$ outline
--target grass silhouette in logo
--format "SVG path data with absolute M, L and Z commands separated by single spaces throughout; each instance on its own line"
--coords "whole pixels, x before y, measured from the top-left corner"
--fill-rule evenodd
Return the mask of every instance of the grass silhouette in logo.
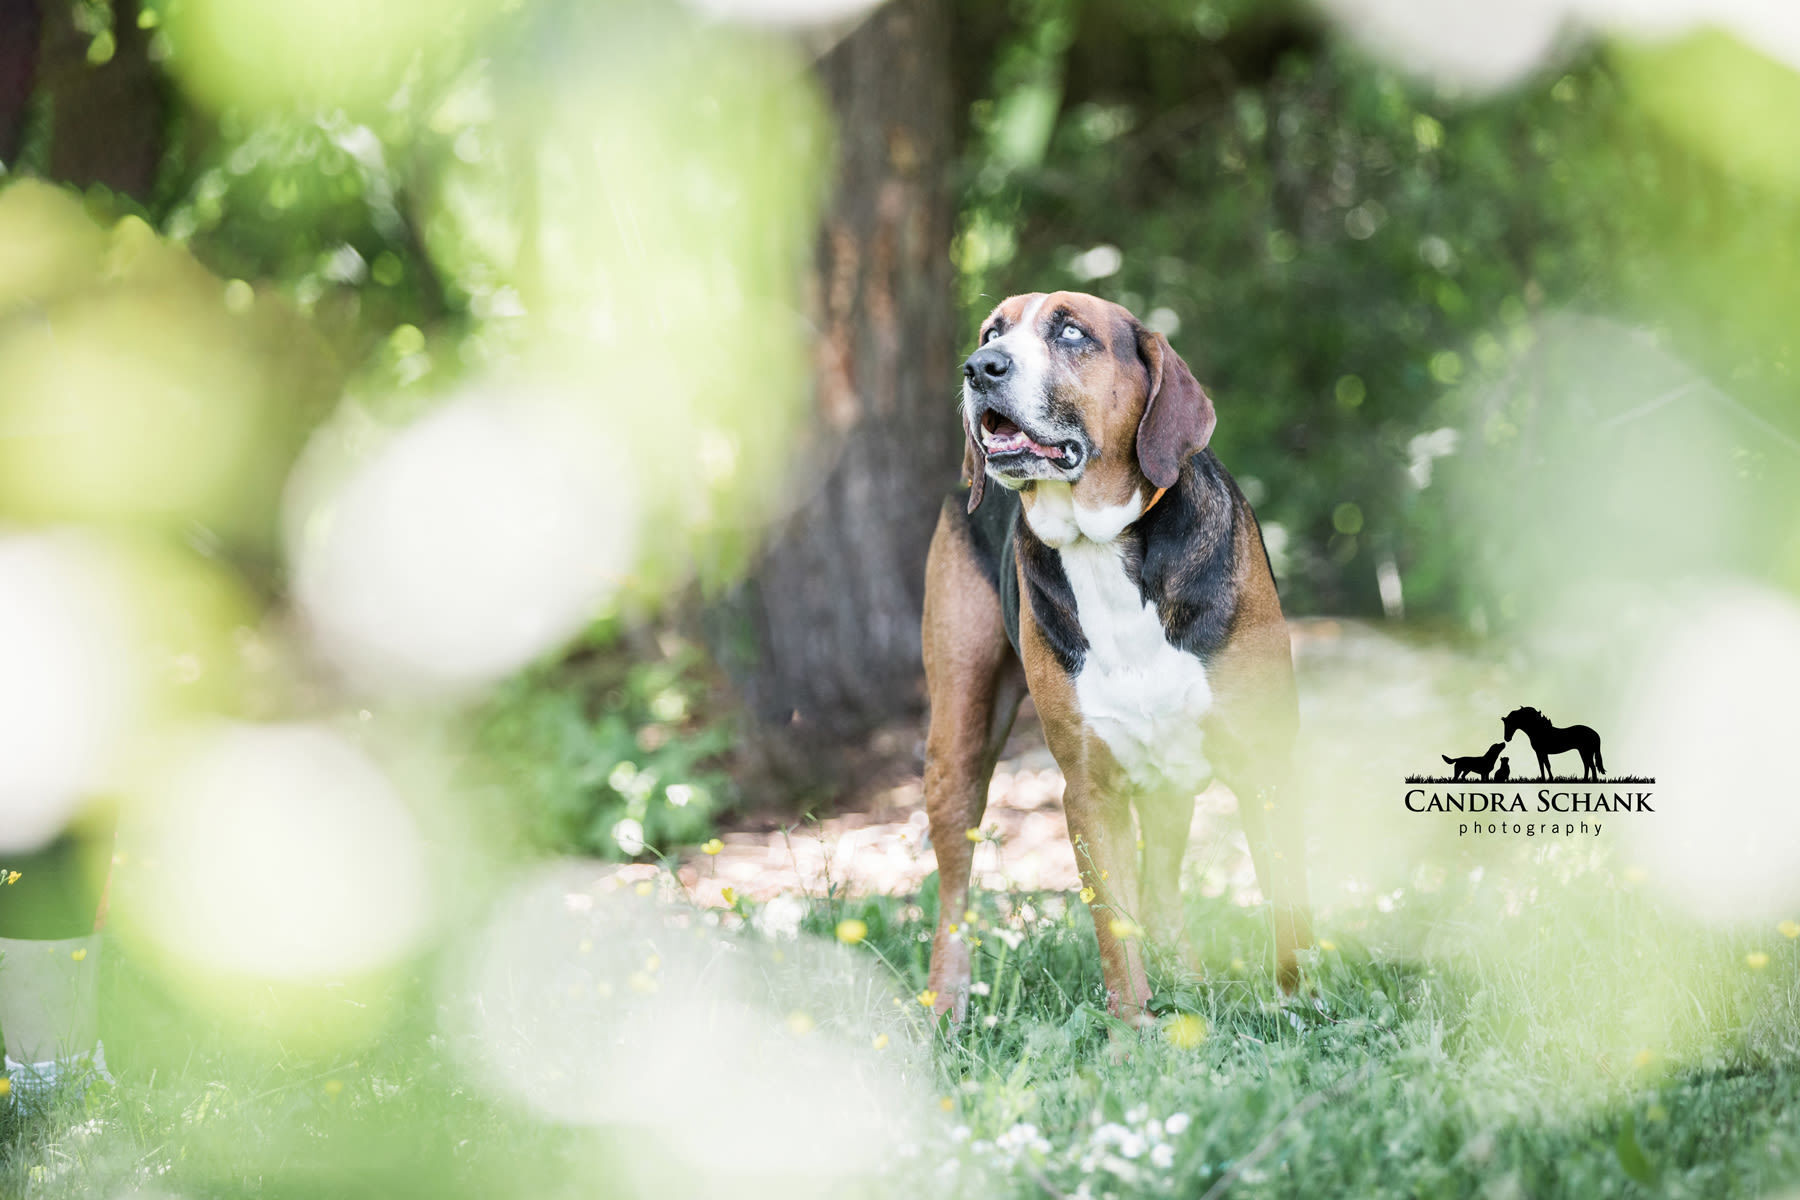
M 1655 778 L 1631 775 L 1606 777 L 1599 733 L 1586 725 L 1557 726 L 1534 707 L 1518 707 L 1503 718 L 1503 741 L 1490 746 L 1484 754 L 1458 757 L 1439 755 L 1452 771 L 1447 775 L 1410 774 L 1404 778 L 1407 784 L 1473 782 L 1550 782 L 1655 783 Z M 1524 732 L 1538 763 L 1538 777 L 1512 776 L 1509 760 L 1501 754 L 1517 732 Z M 1556 775 L 1551 762 L 1551 756 L 1571 752 L 1580 755 L 1581 775 Z

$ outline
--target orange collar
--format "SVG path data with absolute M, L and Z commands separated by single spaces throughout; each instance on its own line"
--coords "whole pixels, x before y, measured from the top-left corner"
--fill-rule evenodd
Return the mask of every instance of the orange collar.
M 1145 506 L 1138 519 L 1141 521 L 1156 505 L 1164 496 L 1168 490 L 1167 488 L 1157 488 L 1149 501 Z

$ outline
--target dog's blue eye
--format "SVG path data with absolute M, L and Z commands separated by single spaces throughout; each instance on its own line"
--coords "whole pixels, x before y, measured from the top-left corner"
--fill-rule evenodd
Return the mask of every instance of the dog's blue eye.
M 1061 339 L 1069 341 L 1078 341 L 1084 339 L 1086 335 L 1078 326 L 1072 325 L 1065 325 L 1062 329 L 1059 335 Z

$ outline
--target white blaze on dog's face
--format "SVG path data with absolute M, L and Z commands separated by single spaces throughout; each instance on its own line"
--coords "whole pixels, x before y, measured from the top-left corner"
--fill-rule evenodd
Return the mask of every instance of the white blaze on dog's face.
M 1211 403 L 1163 336 L 1146 329 L 1124 308 L 1088 294 L 1060 292 L 1015 296 L 1001 303 L 980 327 L 977 350 L 964 362 L 963 415 L 972 508 L 980 503 L 984 475 L 1010 489 L 1023 491 L 1027 515 L 1051 545 L 1075 536 L 1108 541 L 1140 514 L 1156 488 L 1172 486 L 1186 457 L 1204 446 L 1214 424 Z

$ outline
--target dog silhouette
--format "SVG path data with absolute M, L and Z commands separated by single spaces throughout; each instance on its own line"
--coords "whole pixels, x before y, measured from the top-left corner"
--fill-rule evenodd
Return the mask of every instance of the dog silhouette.
M 1593 729 L 1583 725 L 1556 727 L 1537 708 L 1521 707 L 1508 714 L 1503 720 L 1504 735 L 1507 741 L 1520 729 L 1525 732 L 1538 760 L 1541 779 L 1553 779 L 1549 755 L 1575 750 L 1580 754 L 1583 768 L 1582 780 L 1598 780 L 1604 777 L 1605 770 L 1601 752 L 1601 736 Z
M 1509 758 L 1503 757 L 1499 760 L 1499 765 L 1493 776 L 1493 782 L 1504 782 L 1510 779 L 1510 771 Z
M 1504 748 L 1505 743 L 1494 743 L 1484 755 L 1453 758 L 1446 756 L 1439 756 L 1453 768 L 1453 780 L 1462 780 L 1467 773 L 1485 782 Z

